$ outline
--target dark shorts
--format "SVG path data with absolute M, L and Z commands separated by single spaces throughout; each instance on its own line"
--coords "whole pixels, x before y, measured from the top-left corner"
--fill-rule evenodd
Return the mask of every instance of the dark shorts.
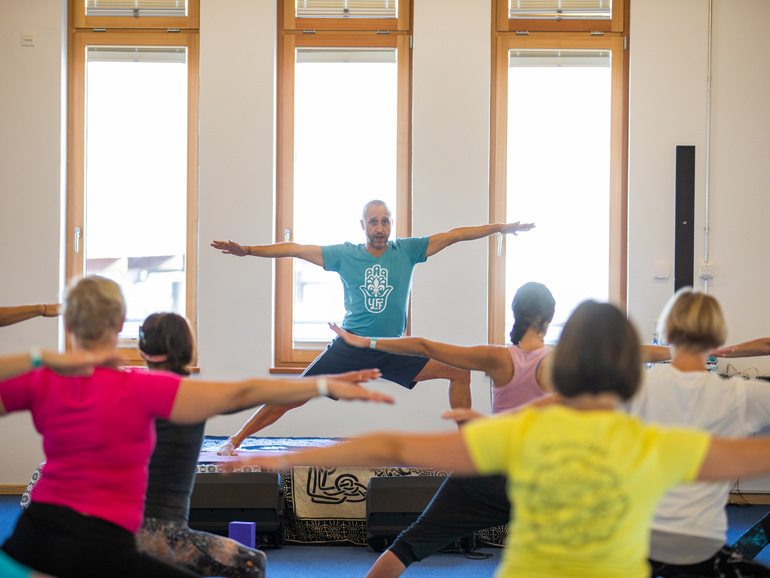
M 511 506 L 506 493 L 506 478 L 502 476 L 465 477 L 450 476 L 443 483 L 425 510 L 415 522 L 401 533 L 389 549 L 405 566 L 424 559 L 456 541 L 479 530 L 508 524 L 511 513 Z
M 324 352 L 319 355 L 301 376 L 309 376 L 342 373 L 367 369 L 380 369 L 383 379 L 389 380 L 409 389 L 413 388 L 416 383 L 414 379 L 422 370 L 429 361 L 426 357 L 396 354 L 383 351 L 365 348 L 358 348 L 347 344 L 343 339 L 338 337 L 333 340 Z

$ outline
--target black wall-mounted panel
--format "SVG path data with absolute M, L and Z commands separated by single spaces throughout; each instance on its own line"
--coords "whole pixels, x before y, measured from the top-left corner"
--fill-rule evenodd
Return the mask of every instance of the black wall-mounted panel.
M 694 212 L 695 190 L 695 146 L 676 146 L 675 223 L 675 254 L 674 277 L 675 291 L 694 284 Z

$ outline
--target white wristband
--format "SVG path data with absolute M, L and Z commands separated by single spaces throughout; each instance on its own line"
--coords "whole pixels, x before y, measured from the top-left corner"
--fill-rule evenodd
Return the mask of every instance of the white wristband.
M 371 338 L 370 341 L 370 346 L 369 344 L 370 349 L 376 349 L 376 344 L 377 338 Z
M 329 390 L 327 381 L 325 377 L 320 377 L 316 379 L 317 393 L 320 397 L 321 396 L 329 397 Z

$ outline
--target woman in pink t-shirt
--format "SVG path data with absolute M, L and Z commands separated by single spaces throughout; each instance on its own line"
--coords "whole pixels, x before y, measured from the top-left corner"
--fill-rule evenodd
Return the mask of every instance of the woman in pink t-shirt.
M 389 397 L 351 384 L 322 377 L 311 379 L 254 379 L 235 382 L 209 382 L 193 380 L 169 373 L 97 366 L 87 375 L 62 375 L 53 371 L 63 357 L 34 349 L 27 358 L 18 355 L 0 360 L 0 415 L 28 409 L 42 438 L 46 457 L 45 474 L 33 491 L 30 504 L 2 549 L 17 561 L 60 578 L 139 576 L 143 578 L 197 575 L 138 552 L 133 537 L 141 523 L 149 457 L 154 445 L 154 419 L 159 418 L 182 424 L 194 424 L 221 413 L 236 411 L 264 403 L 291 403 L 322 395 L 345 399 L 392 401 Z M 71 337 L 76 359 L 97 362 L 114 357 L 118 338 L 125 316 L 125 304 L 117 283 L 96 276 L 81 279 L 69 290 L 64 306 L 64 323 Z M 378 376 L 376 372 L 361 372 L 362 381 Z

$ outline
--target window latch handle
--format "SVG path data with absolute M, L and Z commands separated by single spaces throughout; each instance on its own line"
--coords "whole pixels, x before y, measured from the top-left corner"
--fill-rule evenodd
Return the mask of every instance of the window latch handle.
M 74 233 L 74 249 L 76 254 L 80 253 L 79 249 L 80 241 L 82 234 L 82 232 L 81 227 L 76 227 Z
M 497 246 L 496 255 L 498 258 L 501 256 L 503 240 L 504 237 L 502 233 L 498 232 L 497 235 Z
M 290 242 L 291 238 L 291 230 L 287 228 L 285 229 L 284 230 L 284 242 Z

